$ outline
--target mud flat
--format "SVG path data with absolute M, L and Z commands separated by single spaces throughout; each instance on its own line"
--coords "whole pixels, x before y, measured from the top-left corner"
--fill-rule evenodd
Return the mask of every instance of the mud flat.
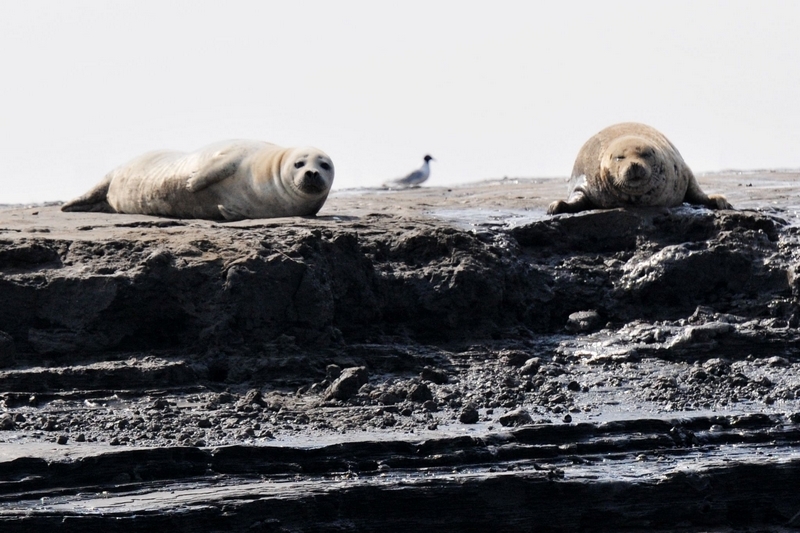
M 261 220 L 226 223 L 122 215 L 61 213 L 57 206 L 5 207 L 0 210 L 0 521 L 3 532 L 55 527 L 62 531 L 120 530 L 147 531 L 166 526 L 181 531 L 360 531 L 364 530 L 483 531 L 492 528 L 527 531 L 772 531 L 798 528 L 800 469 L 800 336 L 797 171 L 711 173 L 699 179 L 706 192 L 724 192 L 738 210 L 716 212 L 695 208 L 596 211 L 547 218 L 544 207 L 564 194 L 563 179 L 507 179 L 451 188 L 427 187 L 409 191 L 336 190 L 317 218 Z

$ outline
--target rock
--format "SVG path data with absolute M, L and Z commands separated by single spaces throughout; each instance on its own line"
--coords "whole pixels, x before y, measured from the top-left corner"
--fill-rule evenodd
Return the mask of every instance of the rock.
M 575 312 L 569 315 L 566 327 L 568 331 L 586 333 L 600 329 L 603 324 L 603 319 L 597 311 L 593 310 Z
M 438 384 L 446 384 L 449 380 L 448 376 L 444 371 L 425 366 L 420 374 L 420 379 Z
M 384 405 L 392 405 L 396 404 L 402 400 L 398 395 L 391 391 L 388 391 L 378 394 L 377 397 L 378 402 Z
M 520 366 L 524 364 L 529 358 L 529 352 L 521 350 L 511 349 L 502 349 L 498 355 L 508 364 L 514 366 Z
M 368 374 L 365 367 L 351 367 L 343 370 L 339 376 L 331 384 L 328 389 L 325 396 L 325 400 L 346 400 L 358 393 L 359 388 L 368 382 Z
M 730 363 L 724 359 L 718 358 L 712 358 L 704 362 L 702 366 L 703 369 L 710 374 L 718 376 L 722 376 L 727 375 L 730 371 Z
M 12 415 L 8 413 L 3 413 L 0 417 L 0 430 L 8 431 L 9 430 L 14 430 L 16 426 L 14 421 Z
M 774 367 L 786 367 L 790 366 L 790 362 L 786 358 L 778 356 L 774 356 L 767 359 L 767 365 Z
M 539 372 L 541 364 L 540 358 L 536 357 L 535 358 L 531 358 L 526 361 L 525 362 L 520 369 L 520 373 L 523 375 L 533 375 Z
M 15 345 L 12 337 L 3 331 L 0 331 L 0 368 L 8 367 L 13 365 L 15 361 L 16 351 Z
M 735 326 L 732 324 L 721 322 L 713 322 L 689 328 L 688 335 L 693 342 L 704 342 L 730 333 L 735 331 Z
M 520 408 L 506 412 L 497 419 L 500 424 L 506 427 L 523 425 L 532 423 L 532 418 L 529 412 L 523 408 Z
M 424 409 L 429 412 L 434 412 L 438 411 L 438 405 L 435 401 L 431 400 L 428 400 L 423 403 L 423 409 Z
M 330 364 L 326 366 L 326 377 L 327 381 L 332 382 L 340 376 L 342 371 L 341 367 L 335 364 Z
M 464 424 L 473 424 L 479 422 L 479 412 L 475 405 L 470 403 L 463 407 L 459 415 L 459 421 Z
M 417 403 L 423 403 L 433 399 L 433 395 L 432 392 L 426 383 L 416 383 L 411 389 L 408 394 L 408 399 Z
M 267 407 L 267 402 L 263 398 L 260 389 L 250 389 L 235 405 L 238 407 L 251 406 L 255 405 L 261 407 Z

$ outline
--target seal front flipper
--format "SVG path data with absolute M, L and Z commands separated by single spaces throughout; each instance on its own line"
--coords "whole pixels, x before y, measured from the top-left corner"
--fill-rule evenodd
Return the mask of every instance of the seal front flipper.
M 210 162 L 205 167 L 198 171 L 193 172 L 189 177 L 187 181 L 186 187 L 189 191 L 194 192 L 200 191 L 233 175 L 237 170 L 242 159 L 243 153 L 238 150 L 230 153 L 220 153 L 214 156 Z
M 555 201 L 550 204 L 547 211 L 547 214 L 552 215 L 564 213 L 576 213 L 581 211 L 593 209 L 594 207 L 591 201 L 583 190 L 579 187 L 573 190 L 566 201 L 560 200 Z M 583 179 L 582 175 L 579 179 Z
M 67 202 L 60 207 L 63 212 L 99 212 L 112 213 L 116 212 L 107 201 L 107 195 L 111 180 L 111 176 L 109 175 L 87 193 L 77 198 Z
M 723 195 L 706 195 L 700 188 L 693 174 L 689 180 L 687 190 L 684 198 L 684 202 L 696 205 L 702 205 L 707 207 L 710 209 L 733 209 L 732 205 L 727 200 Z

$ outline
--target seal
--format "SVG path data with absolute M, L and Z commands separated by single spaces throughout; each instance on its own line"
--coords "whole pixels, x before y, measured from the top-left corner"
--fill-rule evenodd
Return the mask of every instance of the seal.
M 334 169 L 331 157 L 313 147 L 285 148 L 261 141 L 234 140 L 213 144 L 194 152 L 158 151 L 144 154 L 109 172 L 102 181 L 86 194 L 62 205 L 62 212 L 86 211 L 152 215 L 181 218 L 194 218 L 231 221 L 244 219 L 315 215 L 325 203 L 334 178 Z
M 649 126 L 637 123 L 620 123 L 604 129 L 589 139 L 579 151 L 568 184 L 568 199 L 555 201 L 548 207 L 548 214 L 571 213 L 597 208 L 604 209 L 631 206 L 657 206 L 674 207 L 684 202 L 705 206 L 712 209 L 729 209 L 733 208 L 723 195 L 706 195 L 700 188 L 695 177 L 674 145 L 660 132 Z

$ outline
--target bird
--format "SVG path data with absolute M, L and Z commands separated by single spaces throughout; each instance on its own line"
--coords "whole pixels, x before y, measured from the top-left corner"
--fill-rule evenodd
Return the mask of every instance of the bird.
M 429 162 L 436 159 L 429 155 L 425 155 L 423 165 L 418 169 L 403 177 L 393 179 L 388 181 L 383 184 L 383 188 L 400 189 L 418 187 L 430 177 L 430 169 Z

